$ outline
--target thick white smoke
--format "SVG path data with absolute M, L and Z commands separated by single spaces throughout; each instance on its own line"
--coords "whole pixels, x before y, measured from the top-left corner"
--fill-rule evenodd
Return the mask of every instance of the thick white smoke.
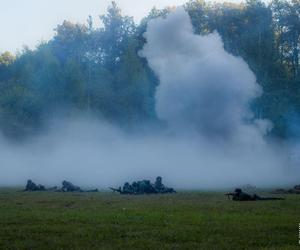
M 255 77 L 245 62 L 240 58 L 236 58 L 224 51 L 220 36 L 216 33 L 205 36 L 195 35 L 188 15 L 183 9 L 179 9 L 163 19 L 159 18 L 150 22 L 145 37 L 147 42 L 140 54 L 148 60 L 150 66 L 161 80 L 156 95 L 156 108 L 159 118 L 167 123 L 167 128 L 163 131 L 144 134 L 128 134 L 104 122 L 83 118 L 56 124 L 50 132 L 21 145 L 13 145 L 4 140 L 0 140 L 0 185 L 21 185 L 28 179 L 47 185 L 57 185 L 65 179 L 86 187 L 96 187 L 103 188 L 120 185 L 126 181 L 132 181 L 136 179 L 153 179 L 159 175 L 163 177 L 168 185 L 178 188 L 194 188 L 217 189 L 249 184 L 261 187 L 272 187 L 297 183 L 300 173 L 288 166 L 288 161 L 282 149 L 269 144 L 264 139 L 265 132 L 270 125 L 268 121 L 254 120 L 248 104 L 262 92 L 256 82 Z
M 171 126 L 180 130 L 184 129 L 196 131 L 203 136 L 229 139 L 242 136 L 246 133 L 261 133 L 259 125 L 267 122 L 265 121 L 246 123 L 253 117 L 249 109 L 249 104 L 253 99 L 261 94 L 261 88 L 256 82 L 256 78 L 242 58 L 238 58 L 231 55 L 224 50 L 221 38 L 216 32 L 202 37 L 193 33 L 193 28 L 189 17 L 182 7 L 164 19 L 160 18 L 150 21 L 145 37 L 147 42 L 141 54 L 147 58 L 150 66 L 161 80 L 156 95 L 156 110 L 159 117 L 167 122 Z

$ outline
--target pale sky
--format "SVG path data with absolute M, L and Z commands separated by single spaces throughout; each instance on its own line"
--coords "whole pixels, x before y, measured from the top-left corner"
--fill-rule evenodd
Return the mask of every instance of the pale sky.
M 106 9 L 112 0 L 0 0 L 0 30 L 1 34 L 0 41 L 0 52 L 8 51 L 15 52 L 21 49 L 23 45 L 27 45 L 32 48 L 42 40 L 47 40 L 52 37 L 54 33 L 53 29 L 64 20 L 69 20 L 73 22 L 78 22 L 82 23 L 86 22 L 88 16 L 91 14 L 96 21 L 99 15 L 105 13 Z M 160 8 L 170 6 L 181 5 L 189 0 L 116 0 L 117 4 L 122 9 L 122 13 L 133 17 L 137 23 L 142 17 L 146 16 L 153 6 Z M 233 3 L 241 0 L 232 0 Z

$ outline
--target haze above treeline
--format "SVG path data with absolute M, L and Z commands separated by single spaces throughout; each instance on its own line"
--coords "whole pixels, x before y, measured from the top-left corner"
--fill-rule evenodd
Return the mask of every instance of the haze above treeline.
M 145 43 L 143 35 L 146 30 L 148 21 L 159 16 L 165 16 L 171 9 L 158 10 L 154 8 L 137 26 L 132 17 L 124 16 L 116 4 L 112 3 L 105 15 L 100 16 L 103 25 L 101 28 L 93 26 L 95 21 L 90 17 L 85 25 L 66 21 L 56 27 L 56 34 L 50 41 L 41 43 L 36 49 L 25 48 L 22 52 L 15 55 L 5 52 L 0 55 L 0 129 L 3 134 L 11 138 L 18 138 L 36 133 L 47 127 L 50 119 L 70 118 L 82 114 L 92 115 L 127 128 L 137 127 L 146 124 L 160 124 L 155 109 L 155 91 L 160 81 L 149 67 L 146 59 L 138 56 Z M 256 118 L 271 120 L 273 125 L 270 135 L 282 138 L 297 137 L 300 108 L 299 48 L 300 44 L 300 2 L 275 0 L 266 5 L 263 1 L 251 0 L 243 4 L 223 3 L 215 3 L 193 0 L 184 5 L 190 16 L 196 34 L 208 34 L 216 30 L 220 35 L 226 50 L 233 55 L 242 57 L 248 64 L 263 89 L 263 94 L 250 104 Z

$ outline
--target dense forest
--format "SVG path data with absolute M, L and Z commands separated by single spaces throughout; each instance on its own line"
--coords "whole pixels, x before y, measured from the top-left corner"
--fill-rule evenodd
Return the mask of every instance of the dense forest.
M 113 2 L 105 15 L 100 16 L 103 25 L 95 27 L 93 18 L 89 17 L 84 25 L 65 21 L 55 28 L 55 36 L 49 41 L 41 43 L 33 50 L 25 48 L 16 55 L 6 52 L 0 54 L 0 129 L 6 136 L 17 137 L 34 133 L 45 127 L 48 120 L 57 117 L 70 117 L 79 113 L 92 114 L 119 125 L 128 127 L 148 123 L 158 122 L 155 112 L 155 88 L 160 83 L 147 64 L 146 60 L 138 55 L 145 42 L 143 35 L 146 29 L 148 21 L 159 16 L 165 16 L 172 8 L 160 10 L 155 8 L 138 24 L 134 23 L 133 17 L 123 16 L 117 5 Z M 250 0 L 242 4 L 205 2 L 201 0 L 192 0 L 183 5 L 190 15 L 196 34 L 206 34 L 216 31 L 221 35 L 226 50 L 234 55 L 242 57 L 249 65 L 264 91 L 263 95 L 252 103 L 251 106 L 256 118 L 267 118 L 275 124 L 271 134 L 283 138 L 294 136 L 297 129 L 297 122 L 300 116 L 300 72 L 299 61 L 300 39 L 300 0 L 274 0 L 268 5 L 258 0 Z

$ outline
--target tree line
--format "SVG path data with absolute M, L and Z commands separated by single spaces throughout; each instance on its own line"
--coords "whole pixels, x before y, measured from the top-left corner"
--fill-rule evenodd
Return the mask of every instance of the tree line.
M 25 48 L 16 55 L 6 52 L 0 54 L 0 129 L 7 136 L 16 137 L 34 133 L 45 126 L 47 120 L 58 116 L 67 117 L 83 112 L 95 115 L 122 126 L 135 126 L 150 122 L 159 122 L 155 113 L 155 90 L 159 82 L 144 58 L 138 57 L 138 51 L 142 49 L 145 42 L 143 36 L 149 20 L 161 16 L 165 16 L 172 8 L 159 9 L 153 8 L 150 12 L 139 24 L 135 23 L 132 17 L 125 16 L 113 1 L 105 14 L 99 17 L 102 23 L 101 27 L 95 27 L 93 19 L 89 16 L 85 24 L 74 23 L 66 21 L 56 27 L 54 36 L 51 40 L 41 43 L 34 49 Z M 249 0 L 242 4 L 224 3 L 212 3 L 199 0 L 191 0 L 184 5 L 191 18 L 196 34 L 207 34 L 216 30 L 221 35 L 226 50 L 234 55 L 242 57 L 249 65 L 264 91 L 263 95 L 250 104 L 256 118 L 269 118 L 274 124 L 271 134 L 283 138 L 291 137 L 300 111 L 300 72 L 299 61 L 300 39 L 300 0 L 273 0 L 269 5 L 259 0 Z

